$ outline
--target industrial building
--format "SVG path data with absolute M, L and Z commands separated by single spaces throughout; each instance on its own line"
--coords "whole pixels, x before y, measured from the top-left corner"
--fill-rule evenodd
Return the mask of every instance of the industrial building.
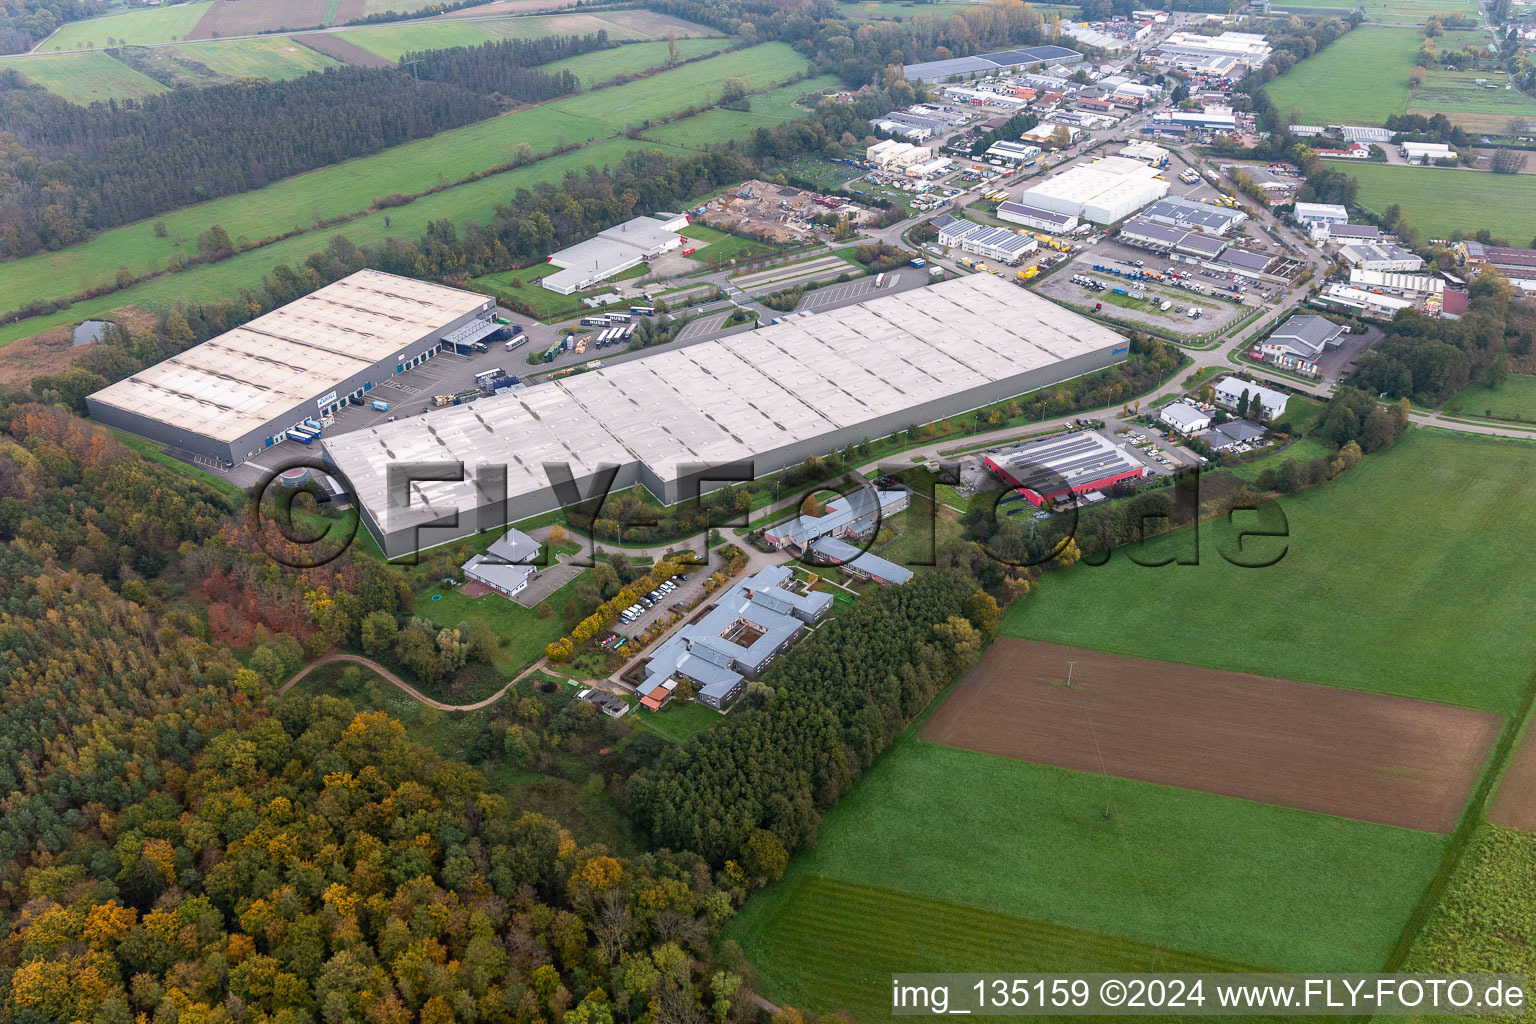
M 1445 282 L 1441 277 L 1435 276 L 1355 269 L 1350 272 L 1350 284 L 1357 287 L 1391 292 L 1407 296 L 1428 295 L 1438 295 L 1444 292 Z
M 901 168 L 930 161 L 935 158 L 934 150 L 909 143 L 898 142 L 891 140 L 884 140 L 866 148 L 866 160 L 879 168 Z
M 1168 193 L 1169 183 L 1158 176 L 1158 170 L 1138 160 L 1111 156 L 1090 163 L 1079 164 L 1023 192 L 1018 199 L 1026 205 L 1065 214 L 1076 215 L 1094 223 L 1107 224 L 1122 220 Z
M 979 75 L 989 76 L 1037 65 L 1051 66 L 1076 63 L 1083 59 L 1080 52 L 1056 45 L 1038 46 L 906 65 L 903 70 L 905 78 L 912 82 L 939 82 L 957 78 L 967 78 Z
M 600 481 L 615 489 L 641 484 L 667 505 L 727 482 L 711 476 L 717 467 L 749 461 L 760 476 L 859 441 L 975 409 L 1126 360 L 1129 342 L 1112 330 L 990 274 L 975 274 L 794 319 L 757 330 L 662 352 L 509 393 L 325 439 L 325 452 L 354 498 L 364 523 L 390 558 L 531 517 L 591 494 Z M 438 465 L 434 480 L 421 464 Z
M 997 212 L 998 219 L 1058 234 L 1064 234 L 1078 227 L 1081 222 L 1077 216 L 1045 210 L 1012 200 L 1007 200 L 998 205 Z
M 1444 143 L 1402 142 L 1399 147 L 1401 155 L 1406 159 L 1408 163 L 1416 165 L 1428 163 L 1438 160 L 1457 159 L 1457 152 Z
M 1164 407 L 1159 414 L 1159 419 L 1175 431 L 1186 436 L 1192 436 L 1210 427 L 1212 423 L 1212 415 L 1195 406 L 1181 401 L 1175 401 Z
M 1284 393 L 1239 377 L 1229 376 L 1218 381 L 1213 389 L 1217 404 L 1235 410 L 1241 409 L 1243 396 L 1247 395 L 1249 415 L 1257 402 L 1264 420 L 1272 420 L 1282 416 L 1290 397 Z
M 983 225 L 947 214 L 934 219 L 933 226 L 938 230 L 938 244 L 948 247 L 957 247 L 962 251 L 1010 265 L 1014 264 L 1039 246 L 1038 240 L 1027 234 L 1022 234 L 1006 228 Z
M 878 119 L 871 122 L 872 126 L 875 130 L 906 139 L 912 142 L 923 142 L 933 137 L 933 131 L 927 128 L 884 119 Z
M 1296 221 L 1309 226 L 1324 225 L 1329 226 L 1346 224 L 1348 220 L 1348 211 L 1343 205 L 1296 202 L 1293 208 L 1293 216 Z
M 985 457 L 984 466 L 1037 507 L 1048 500 L 1055 501 L 1069 494 L 1084 495 L 1146 476 L 1146 467 L 1097 431 L 1082 431 L 1017 447 Z
M 1121 228 L 1119 237 L 1122 241 L 1163 251 L 1173 252 L 1205 259 L 1214 259 L 1226 248 L 1227 242 L 1219 237 L 1185 229 L 1151 223 L 1139 217 L 1127 220 Z
M 695 685 L 697 700 L 722 713 L 744 692 L 746 680 L 757 678 L 779 654 L 791 646 L 809 624 L 820 620 L 832 603 L 832 594 L 814 590 L 799 592 L 793 572 L 785 566 L 770 566 L 728 588 L 700 620 L 681 627 L 655 650 L 643 667 L 644 679 L 637 687 L 644 707 L 655 711 L 669 700 L 678 682 L 686 679 Z
M 1154 166 L 1161 167 L 1168 163 L 1171 153 L 1166 149 L 1155 144 L 1144 140 L 1133 140 L 1119 151 L 1119 155 L 1131 159 L 1142 160 Z
M 591 287 L 608 278 L 663 253 L 682 246 L 684 239 L 679 233 L 688 225 L 687 215 L 642 216 L 606 229 L 592 238 L 561 250 L 548 257 L 548 262 L 563 269 L 539 280 L 541 287 L 566 295 Z
M 1259 344 L 1252 354 L 1257 358 L 1281 367 L 1315 375 L 1318 371 L 1317 359 L 1326 349 L 1337 349 L 1348 329 L 1321 316 L 1306 314 L 1292 316 L 1266 339 Z
M 1154 51 L 1154 58 L 1161 64 L 1183 70 L 1205 73 L 1227 73 L 1237 66 L 1245 70 L 1261 68 L 1273 53 L 1272 48 L 1262 34 L 1227 31 L 1213 37 L 1185 31 L 1178 31 L 1170 34 Z
M 1353 244 L 1357 242 L 1363 242 L 1370 243 L 1380 241 L 1383 237 L 1380 228 L 1374 225 L 1326 224 L 1327 240 L 1342 244 Z
M 1210 108 L 1200 112 L 1168 111 L 1154 113 L 1144 129 L 1155 133 L 1164 128 L 1172 129 L 1169 134 L 1181 135 L 1191 131 L 1230 134 L 1236 130 L 1236 116 L 1228 109 Z
M 1139 219 L 1188 230 L 1200 230 L 1224 235 L 1235 228 L 1248 218 L 1243 211 L 1175 196 L 1170 196 L 1159 200 L 1148 207 L 1139 214 Z
M 438 354 L 450 338 L 467 344 L 500 330 L 493 320 L 494 301 L 487 296 L 365 269 L 326 286 L 236 328 L 142 370 L 87 397 L 87 408 L 96 421 L 226 465 L 243 462 L 269 447 L 290 441 L 307 445 L 319 434 L 325 420 L 343 405 L 362 402 L 376 386 Z
M 1326 286 L 1318 297 L 1319 301 L 1377 319 L 1391 320 L 1399 310 L 1413 308 L 1415 303 L 1406 299 L 1372 292 L 1356 287 L 1340 283 L 1334 283 Z
M 1377 243 L 1362 242 L 1344 245 L 1337 254 L 1338 258 L 1346 262 L 1356 269 L 1371 271 L 1396 272 L 1400 273 L 1417 271 L 1424 267 L 1424 260 L 1413 251 L 1391 243 Z
M 1002 140 L 992 144 L 986 151 L 985 156 L 990 160 L 1001 160 L 1014 164 L 1031 164 L 1039 157 L 1042 151 L 1040 147 L 1007 140 Z

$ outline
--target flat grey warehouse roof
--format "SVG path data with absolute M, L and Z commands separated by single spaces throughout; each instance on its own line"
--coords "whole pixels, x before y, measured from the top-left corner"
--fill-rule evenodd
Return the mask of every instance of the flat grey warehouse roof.
M 388 533 L 487 503 L 471 482 L 414 482 L 410 508 L 390 512 L 385 499 L 386 474 L 391 464 L 425 461 L 507 466 L 507 497 L 512 498 L 549 488 L 544 462 L 569 463 L 578 480 L 602 463 L 641 464 L 663 481 L 677 479 L 679 466 L 747 459 L 1050 366 L 1072 358 L 1124 347 L 1123 336 L 990 274 L 977 274 L 654 355 L 500 396 L 326 439 L 324 446 L 380 529 Z
M 197 433 L 231 443 L 288 410 L 309 401 L 455 319 L 476 312 L 489 301 L 485 296 L 365 269 L 319 289 L 247 323 L 96 392 L 93 401 L 162 422 L 196 424 Z

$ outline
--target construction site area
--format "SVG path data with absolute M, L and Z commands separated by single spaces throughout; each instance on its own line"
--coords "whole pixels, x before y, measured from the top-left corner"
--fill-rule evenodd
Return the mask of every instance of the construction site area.
M 816 217 L 831 214 L 857 226 L 874 217 L 873 211 L 862 206 L 814 192 L 753 179 L 707 202 L 702 209 L 702 219 L 706 225 L 737 233 L 749 234 L 772 242 L 815 241 L 825 240 L 830 229 L 815 222 Z

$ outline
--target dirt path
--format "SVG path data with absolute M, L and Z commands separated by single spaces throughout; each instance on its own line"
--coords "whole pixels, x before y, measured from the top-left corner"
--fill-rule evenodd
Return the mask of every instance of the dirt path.
M 508 693 L 521 680 L 544 666 L 546 659 L 541 659 L 526 669 L 491 696 L 474 703 L 463 705 L 446 704 L 426 696 L 379 663 L 365 657 L 342 653 L 331 653 L 318 659 L 297 673 L 277 691 L 278 697 L 282 695 L 316 668 L 327 663 L 346 662 L 357 664 L 370 669 L 416 700 L 433 708 L 444 711 L 472 711 L 481 709 L 495 703 Z

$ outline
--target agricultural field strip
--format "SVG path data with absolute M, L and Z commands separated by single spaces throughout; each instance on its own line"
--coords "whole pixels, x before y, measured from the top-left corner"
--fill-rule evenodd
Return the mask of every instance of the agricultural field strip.
M 1509 760 L 1488 807 L 1487 819 L 1495 824 L 1525 832 L 1536 833 L 1536 726 L 1528 723 Z
M 1306 123 L 1381 123 L 1389 116 L 1406 112 L 1410 76 L 1423 35 L 1415 29 L 1363 26 L 1349 32 L 1269 83 L 1265 89 L 1278 110 L 1300 109 Z
M 984 965 L 1036 971 L 1245 971 L 1248 967 L 1046 923 L 865 886 L 807 876 L 797 881 L 760 941 L 752 944 L 752 958 L 762 988 L 778 1001 L 814 1010 L 846 1009 L 862 1020 L 876 1020 L 889 1013 L 889 976 L 896 971 L 963 971 Z
M 527 142 L 537 154 L 601 134 L 566 116 L 560 100 L 445 132 L 382 152 L 313 171 L 249 192 L 214 200 L 102 233 L 89 241 L 70 248 L 0 264 L 0 309 L 14 309 L 28 301 L 78 292 L 109 281 L 120 265 L 138 273 L 163 267 L 174 254 L 188 258 L 195 253 L 194 236 L 214 224 L 221 224 L 234 239 L 259 239 L 308 223 L 353 213 L 394 192 L 418 192 L 434 187 L 440 179 L 459 180 L 496 162 L 511 160 L 519 143 Z M 711 76 L 717 83 L 747 68 L 766 79 L 800 65 L 801 57 L 782 44 L 775 43 L 719 56 L 583 97 L 665 96 L 672 91 L 672 76 L 686 72 L 689 85 Z M 677 95 L 671 102 L 673 111 L 694 101 Z M 153 229 L 157 220 L 166 226 L 164 238 Z
M 74 303 L 70 309 L 0 326 L 0 345 L 45 331 L 55 326 L 106 315 L 116 308 L 137 304 L 153 310 L 186 299 L 210 301 L 235 295 L 239 289 L 256 283 L 277 264 L 299 265 L 309 254 L 323 250 L 331 238 L 342 235 L 360 245 L 380 241 L 387 237 L 416 238 L 425 231 L 429 221 L 448 219 L 458 223 L 469 221 L 488 222 L 495 204 L 517 188 L 527 188 L 540 181 L 558 182 L 567 170 L 581 171 L 588 166 L 612 166 L 631 151 L 667 150 L 658 144 L 626 139 L 611 139 L 423 198 L 401 208 L 377 211 L 332 228 L 316 230 L 240 254 L 223 261 L 156 278 L 121 291 Z
M 808 876 L 881 889 L 1184 952 L 1238 961 L 1273 970 L 1372 970 L 1384 963 L 1447 847 L 1447 837 L 1194 791 L 1041 765 L 928 743 L 910 736 L 899 739 L 821 821 L 816 845 L 797 854 L 784 878 L 786 891 Z M 786 909 L 775 888 L 753 897 L 727 931 L 760 967 L 761 947 Z M 845 956 L 835 941 L 802 949 L 804 963 Z M 947 945 L 936 941 L 925 948 L 939 954 Z
M 1429 702 L 1107 654 L 1044 643 L 1000 638 L 921 728 L 921 737 L 933 742 L 1082 771 L 1092 771 L 1407 828 L 1448 834 L 1455 826 L 1503 725 L 1501 716 Z M 1073 686 L 1065 685 L 1069 663 L 1075 663 Z

